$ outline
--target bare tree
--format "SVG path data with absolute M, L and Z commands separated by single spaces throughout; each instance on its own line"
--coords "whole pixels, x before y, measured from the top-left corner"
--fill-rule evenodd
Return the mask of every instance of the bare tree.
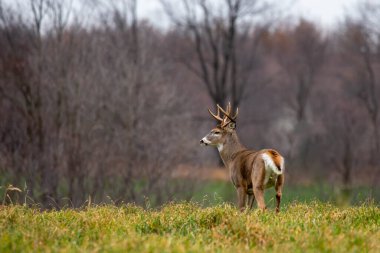
M 293 30 L 287 31 L 278 30 L 274 35 L 274 40 L 277 44 L 275 47 L 277 61 L 286 75 L 290 84 L 289 88 L 292 94 L 289 98 L 288 102 L 295 114 L 294 132 L 289 133 L 288 137 L 289 141 L 289 148 L 287 157 L 291 159 L 294 155 L 295 147 L 298 138 L 305 129 L 307 111 L 310 107 L 309 101 L 313 88 L 317 82 L 316 80 L 321 71 L 326 58 L 326 54 L 327 40 L 323 38 L 322 34 L 314 24 L 305 20 L 301 20 L 297 26 Z
M 260 40 L 261 34 L 267 29 L 268 24 L 255 26 L 251 25 L 254 21 L 254 17 L 258 16 L 267 11 L 269 6 L 264 1 L 224 0 L 220 6 L 211 1 L 201 0 L 189 1 L 191 0 L 182 0 L 181 3 L 185 13 L 178 12 L 178 5 L 174 6 L 167 1 L 161 0 L 166 12 L 173 23 L 183 30 L 190 42 L 192 49 L 190 50 L 196 54 L 195 59 L 185 54 L 180 57 L 183 64 L 202 81 L 205 86 L 209 96 L 215 104 L 225 105 L 228 98 L 231 102 L 233 107 L 239 106 L 248 85 L 248 79 L 255 66 L 258 57 L 256 50 Z M 245 47 L 244 54 L 239 54 L 238 51 Z M 247 59 L 244 64 L 244 59 Z
M 90 195 L 93 201 L 105 201 L 108 196 L 117 201 L 132 201 L 143 204 L 145 196 L 150 197 L 155 204 L 174 197 L 180 192 L 190 192 L 191 185 L 177 184 L 171 175 L 178 164 L 191 158 L 193 146 L 189 144 L 191 124 L 181 125 L 190 119 L 190 114 L 185 109 L 189 103 L 163 73 L 167 72 L 166 68 L 173 68 L 170 62 L 162 66 L 162 60 L 156 52 L 157 32 L 152 28 L 137 21 L 136 1 L 128 2 L 127 15 L 118 9 L 108 9 L 112 22 L 101 24 L 93 28 L 85 29 L 78 23 L 70 23 L 67 18 L 72 14 L 70 6 L 47 0 L 31 2 L 33 22 L 16 12 L 1 12 L 0 43 L 3 49 L 0 53 L 0 111 L 5 120 L 0 122 L 0 163 L 0 167 L 14 185 L 22 185 L 25 177 L 29 198 L 43 203 L 45 207 L 67 205 L 81 206 Z M 52 25 L 44 24 L 43 19 L 48 17 Z M 70 198 L 67 202 L 63 197 Z M 122 19 L 127 16 L 132 18 Z
M 18 108 L 18 112 L 23 116 L 26 127 L 27 142 L 26 145 L 30 147 L 23 152 L 24 159 L 34 161 L 25 165 L 25 169 L 28 173 L 27 179 L 28 187 L 33 191 L 34 180 L 30 177 L 36 177 L 42 180 L 44 165 L 39 163 L 38 157 L 44 149 L 44 127 L 41 113 L 42 103 L 40 73 L 42 69 L 39 60 L 35 66 L 29 64 L 32 55 L 41 55 L 41 36 L 42 22 L 45 15 L 45 1 L 31 1 L 30 6 L 32 14 L 32 22 L 30 28 L 22 21 L 20 17 L 13 13 L 9 7 L 8 14 L 2 13 L 1 20 L 5 27 L 4 32 L 7 38 L 7 45 L 9 57 L 4 58 L 4 61 L 13 61 L 14 68 L 9 69 L 12 75 L 5 75 L 4 79 L 11 78 L 8 83 L 12 86 L 5 90 L 3 86 L 0 90 L 4 98 L 11 102 L 13 107 Z M 28 43 L 27 45 L 16 38 L 22 36 Z M 13 31 L 18 35 L 8 34 Z M 11 94 L 9 90 L 13 90 L 15 93 Z M 20 47 L 25 49 L 20 52 Z M 3 62 L 4 66 L 8 63 Z
M 376 4 L 364 3 L 360 8 L 362 16 L 357 20 L 348 18 L 343 27 L 341 35 L 341 48 L 340 53 L 343 70 L 340 78 L 351 92 L 351 95 L 360 102 L 367 112 L 370 124 L 373 132 L 372 145 L 373 146 L 370 160 L 371 166 L 377 168 L 376 176 L 374 178 L 373 185 L 377 184 L 380 174 L 379 163 L 377 157 L 380 150 L 380 134 L 379 130 L 380 126 L 379 114 L 380 110 L 380 83 L 378 74 L 380 69 L 379 52 L 380 45 L 379 41 L 380 33 L 372 23 L 380 19 L 380 5 Z
M 330 101 L 329 110 L 324 110 L 320 117 L 325 123 L 325 129 L 326 133 L 323 138 L 323 148 L 326 155 L 326 166 L 331 166 L 329 170 L 326 170 L 326 176 L 330 178 L 333 182 L 333 186 L 338 193 L 337 200 L 343 204 L 348 204 L 351 199 L 353 186 L 358 183 L 361 174 L 359 168 L 363 168 L 366 165 L 369 151 L 368 141 L 371 135 L 371 131 L 367 127 L 367 123 L 363 108 L 359 107 L 360 101 L 350 101 L 351 94 L 342 89 L 340 97 L 347 98 L 337 101 Z M 329 101 L 333 97 L 325 99 L 325 102 Z M 335 93 L 334 89 L 330 89 L 330 92 Z

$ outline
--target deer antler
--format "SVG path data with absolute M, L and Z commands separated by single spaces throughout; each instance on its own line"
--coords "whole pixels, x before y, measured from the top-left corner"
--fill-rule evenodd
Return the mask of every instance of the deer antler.
M 232 117 L 235 121 L 237 117 L 239 112 L 238 110 L 238 106 L 236 109 L 236 112 L 235 115 Z
M 221 122 L 224 120 L 220 117 L 220 107 L 217 103 L 217 115 L 213 114 L 210 109 L 208 109 L 209 113 L 217 120 Z
M 229 102 L 227 106 L 226 111 L 221 107 L 217 104 L 218 110 L 218 111 L 221 110 L 225 116 L 233 122 L 235 122 L 236 119 L 238 114 L 238 109 L 237 107 L 236 112 L 234 116 L 231 116 L 231 103 Z

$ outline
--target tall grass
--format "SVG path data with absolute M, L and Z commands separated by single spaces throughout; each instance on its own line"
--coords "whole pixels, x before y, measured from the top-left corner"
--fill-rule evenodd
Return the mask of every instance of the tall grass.
M 42 211 L 37 208 L 31 208 L 17 205 L 0 207 L 0 252 L 97 252 L 101 251 L 114 252 L 250 252 L 254 251 L 293 252 L 380 252 L 380 210 L 378 206 L 371 204 L 353 207 L 339 208 L 330 204 L 315 202 L 306 204 L 294 203 L 287 205 L 278 216 L 271 210 L 264 212 L 257 210 L 241 213 L 233 205 L 223 204 L 205 208 L 193 202 L 167 204 L 157 209 L 144 209 L 131 204 L 118 207 L 112 205 L 98 206 L 88 206 L 78 210 L 69 209 L 57 211 Z

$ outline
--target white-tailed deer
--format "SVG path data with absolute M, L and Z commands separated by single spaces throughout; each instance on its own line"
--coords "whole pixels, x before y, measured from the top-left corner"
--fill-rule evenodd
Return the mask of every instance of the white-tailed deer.
M 238 108 L 234 116 L 231 115 L 231 107 L 230 102 L 225 110 L 217 104 L 217 115 L 214 114 L 208 109 L 211 115 L 221 123 L 217 127 L 213 129 L 200 141 L 201 145 L 217 147 L 221 158 L 229 171 L 231 180 L 237 190 L 238 198 L 238 206 L 242 212 L 245 208 L 248 195 L 248 208 L 252 208 L 253 203 L 256 197 L 259 208 L 265 211 L 264 190 L 274 186 L 276 191 L 276 212 L 279 212 L 282 193 L 282 189 L 284 182 L 284 158 L 276 150 L 270 149 L 263 149 L 259 151 L 250 150 L 246 148 L 241 144 L 235 131 L 236 125 L 236 120 L 238 113 Z M 224 114 L 222 119 L 220 112 Z

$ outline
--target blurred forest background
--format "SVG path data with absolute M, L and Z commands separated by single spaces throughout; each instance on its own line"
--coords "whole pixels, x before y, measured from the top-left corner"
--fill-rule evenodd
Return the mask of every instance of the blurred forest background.
M 214 149 L 199 147 L 199 140 L 216 124 L 207 113 L 207 108 L 215 109 L 216 102 L 224 106 L 229 101 L 240 109 L 237 131 L 243 143 L 252 149 L 275 148 L 287 158 L 287 178 L 284 195 L 293 192 L 294 196 L 305 194 L 306 189 L 317 189 L 322 195 L 311 193 L 312 197 L 329 197 L 337 192 L 348 194 L 350 199 L 355 190 L 364 188 L 364 197 L 379 200 L 380 158 L 380 2 L 363 0 L 333 29 L 327 30 L 306 18 L 288 18 L 286 11 L 262 0 L 185 0 L 160 2 L 171 25 L 165 28 L 139 17 L 137 8 L 150 2 L 145 0 L 91 1 L 27 0 L 14 4 L 0 0 L 0 179 L 2 203 L 41 203 L 44 207 L 80 206 L 87 202 L 135 202 L 143 205 L 147 200 L 154 205 L 173 200 L 191 199 L 197 196 L 221 194 L 222 199 L 233 201 L 235 193 Z M 95 14 L 96 19 L 89 19 L 85 13 Z

